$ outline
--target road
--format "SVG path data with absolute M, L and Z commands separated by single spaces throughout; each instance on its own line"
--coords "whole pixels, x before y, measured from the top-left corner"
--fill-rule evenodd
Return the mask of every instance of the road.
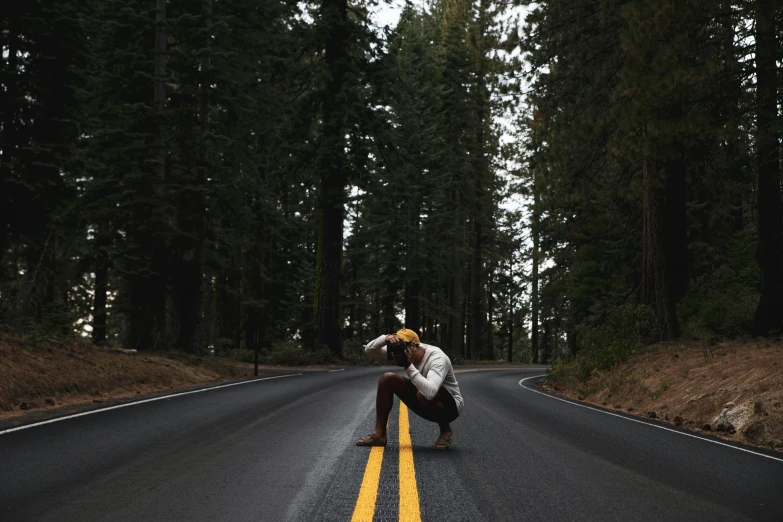
M 375 387 L 381 372 L 396 369 L 375 367 L 316 372 L 241 384 L 118 408 L 10 432 L 0 432 L 0 521 L 201 521 L 345 521 L 362 519 L 439 521 L 562 520 L 783 520 L 783 460 L 780 455 L 760 450 L 750 452 L 642 422 L 557 399 L 540 392 L 534 384 L 542 369 L 528 368 L 488 371 L 461 371 L 457 376 L 467 406 L 454 425 L 454 444 L 449 451 L 430 451 L 438 429 L 395 404 L 389 424 L 390 442 L 384 450 L 354 447 L 355 440 L 372 430 Z

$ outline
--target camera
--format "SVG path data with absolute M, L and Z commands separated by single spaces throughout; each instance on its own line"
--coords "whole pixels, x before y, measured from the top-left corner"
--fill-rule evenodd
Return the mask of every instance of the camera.
M 386 341 L 386 349 L 387 360 L 394 360 L 397 366 L 405 368 L 408 363 L 408 358 L 405 352 L 408 343 L 401 341 L 394 343 Z

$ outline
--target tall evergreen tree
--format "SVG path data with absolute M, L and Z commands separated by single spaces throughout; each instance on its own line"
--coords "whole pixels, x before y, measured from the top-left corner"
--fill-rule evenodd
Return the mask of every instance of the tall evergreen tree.
M 346 97 L 345 84 L 348 73 L 348 46 L 351 30 L 349 21 L 347 0 L 324 0 L 321 7 L 320 21 L 325 39 L 325 59 L 327 71 L 327 77 L 323 89 L 322 118 L 323 122 L 318 153 L 317 168 L 320 178 L 318 197 L 318 218 L 316 280 L 314 310 L 315 325 L 314 344 L 316 348 L 326 348 L 338 356 L 342 350 L 340 320 L 340 293 L 344 211 L 346 199 L 347 169 L 344 151 L 345 121 L 348 101 Z
M 780 54 L 779 36 L 775 26 L 781 3 L 774 0 L 760 0 L 754 3 L 755 15 L 757 114 L 756 144 L 758 157 L 758 225 L 759 237 L 756 256 L 762 275 L 760 300 L 754 319 L 753 331 L 755 335 L 764 335 L 773 330 L 783 331 L 783 203 L 781 199 L 781 185 L 778 102 L 779 95 L 777 58 Z

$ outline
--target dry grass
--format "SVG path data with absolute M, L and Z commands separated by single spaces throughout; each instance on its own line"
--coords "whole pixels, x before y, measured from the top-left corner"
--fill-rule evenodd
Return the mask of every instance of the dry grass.
M 783 451 L 783 343 L 727 342 L 709 348 L 697 343 L 663 343 L 655 346 L 645 353 L 635 354 L 629 361 L 608 372 L 595 375 L 584 385 L 573 379 L 557 380 L 557 390 L 595 404 L 662 419 L 690 428 L 713 432 L 725 438 Z
M 0 420 L 35 410 L 48 409 L 71 404 L 99 402 L 108 398 L 120 398 L 173 388 L 204 383 L 246 374 L 246 365 L 232 360 L 210 357 L 198 358 L 182 354 L 146 353 L 131 355 L 105 352 L 75 341 L 62 344 L 32 344 L 17 336 L 0 337 Z

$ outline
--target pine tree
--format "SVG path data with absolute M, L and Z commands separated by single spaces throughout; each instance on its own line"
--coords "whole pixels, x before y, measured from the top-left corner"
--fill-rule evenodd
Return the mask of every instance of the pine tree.
M 781 197 L 780 151 L 778 123 L 778 77 L 776 60 L 780 50 L 776 28 L 776 15 L 780 8 L 780 2 L 772 0 L 761 0 L 755 3 L 756 28 L 757 120 L 756 144 L 758 157 L 758 224 L 759 238 L 756 257 L 762 273 L 761 298 L 754 318 L 753 335 L 764 335 L 773 330 L 783 331 L 783 204 Z
M 316 349 L 326 348 L 338 356 L 342 350 L 340 327 L 340 292 L 345 194 L 347 183 L 347 167 L 344 155 L 344 124 L 347 108 L 344 87 L 348 73 L 348 45 L 350 29 L 347 0 L 324 0 L 321 7 L 322 30 L 325 35 L 325 59 L 328 77 L 323 87 L 323 127 L 321 131 L 317 170 L 320 176 L 318 195 L 318 222 L 316 280 L 314 310 L 315 323 L 314 344 Z

